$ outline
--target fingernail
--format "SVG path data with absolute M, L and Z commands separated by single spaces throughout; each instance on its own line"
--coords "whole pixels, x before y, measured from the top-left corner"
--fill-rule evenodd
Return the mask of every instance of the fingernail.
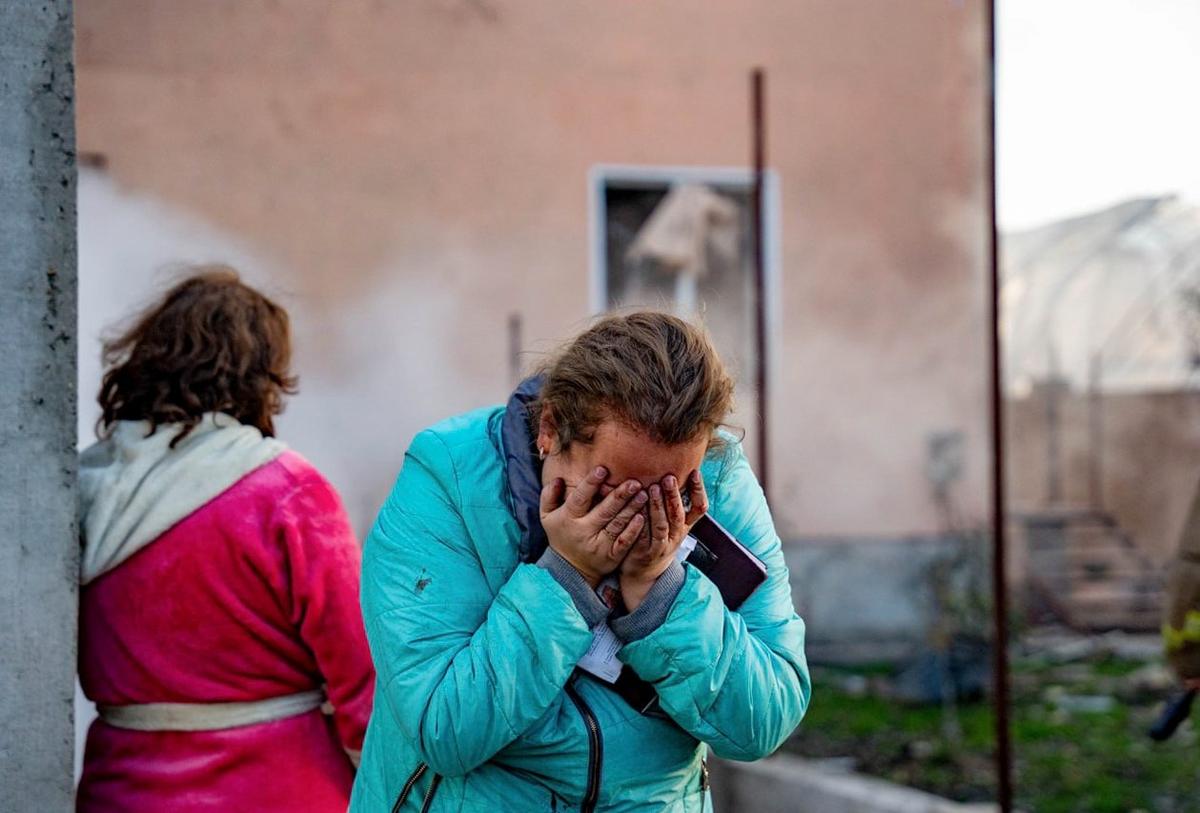
M 637 493 L 641 488 L 641 484 L 635 481 L 630 483 L 626 487 L 627 493 L 631 495 Z
M 596 468 L 593 473 L 594 476 L 598 478 L 603 478 L 606 474 L 605 468 L 601 466 Z
M 639 492 L 634 499 L 635 503 L 640 505 L 645 503 L 647 499 L 647 495 L 645 491 Z
M 656 484 L 651 486 L 651 494 L 656 500 L 660 497 L 661 493 L 660 487 Z
M 664 484 L 667 489 L 673 489 L 677 487 L 677 480 L 673 475 L 669 475 L 669 476 L 665 478 Z
M 692 472 L 691 479 L 694 484 L 700 484 L 701 480 L 701 475 L 698 470 Z

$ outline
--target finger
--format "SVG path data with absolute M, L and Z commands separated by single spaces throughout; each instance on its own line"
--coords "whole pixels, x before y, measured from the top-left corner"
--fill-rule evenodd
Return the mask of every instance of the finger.
M 641 536 L 641 532 L 646 522 L 644 513 L 635 513 L 617 539 L 613 546 L 611 555 L 614 560 L 622 560 Z
M 650 529 L 651 555 L 656 557 L 659 553 L 661 544 L 666 542 L 670 534 L 670 526 L 666 511 L 661 487 L 656 484 L 651 486 L 649 503 L 650 507 Z
M 590 518 L 595 526 L 604 526 L 616 519 L 627 506 L 631 499 L 642 489 L 640 483 L 636 480 L 629 480 L 608 494 L 601 503 L 594 508 Z
M 662 481 L 669 524 L 674 529 L 684 528 L 686 516 L 686 510 L 683 503 L 677 478 L 673 475 L 669 475 Z
M 588 475 L 580 485 L 576 487 L 566 501 L 567 510 L 570 515 L 577 518 L 585 517 L 591 508 L 592 501 L 597 491 L 607 475 L 605 467 L 597 467 Z
M 634 516 L 641 512 L 648 498 L 645 491 L 640 489 L 627 502 L 622 510 L 607 524 L 606 529 L 614 538 L 620 535 L 630 522 Z
M 544 486 L 541 492 L 540 501 L 540 515 L 544 517 L 558 508 L 562 503 L 562 498 L 565 487 L 565 482 L 560 478 L 556 478 Z
M 686 523 L 689 527 L 708 511 L 708 499 L 702 476 L 699 470 L 694 470 L 688 479 L 688 488 L 690 495 L 690 506 L 686 518 Z

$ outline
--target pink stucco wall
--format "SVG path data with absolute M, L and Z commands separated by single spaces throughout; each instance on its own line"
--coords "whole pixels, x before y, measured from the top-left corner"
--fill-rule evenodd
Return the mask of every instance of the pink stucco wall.
M 318 0 L 158 3 L 151 0 L 82 0 L 77 5 L 79 150 L 104 154 L 113 189 L 200 222 L 263 260 L 261 274 L 286 291 L 297 312 L 300 372 L 309 383 L 292 410 L 291 442 L 333 473 L 360 525 L 386 489 L 408 437 L 428 418 L 503 398 L 508 386 L 505 328 L 509 312 L 523 314 L 528 348 L 541 350 L 582 325 L 589 312 L 588 170 L 598 164 L 738 166 L 748 161 L 748 71 L 760 64 L 768 73 L 770 163 L 780 179 L 781 279 L 773 404 L 773 503 L 784 534 L 900 535 L 937 529 L 923 471 L 928 432 L 959 429 L 967 435 L 966 473 L 957 494 L 967 516 L 985 519 L 987 471 L 984 255 L 986 221 L 983 3 L 971 0 L 612 3 Z M 145 236 L 132 227 L 106 238 L 135 244 Z M 147 291 L 130 286 L 130 306 L 144 301 Z

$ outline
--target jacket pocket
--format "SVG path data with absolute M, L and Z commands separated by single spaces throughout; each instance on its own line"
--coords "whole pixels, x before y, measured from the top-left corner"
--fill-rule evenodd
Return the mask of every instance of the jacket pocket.
M 429 769 L 426 763 L 420 763 L 406 781 L 391 809 L 391 813 L 398 813 L 411 795 L 416 785 Z M 422 800 L 420 813 L 428 813 L 434 797 L 442 779 L 441 775 L 434 774 Z

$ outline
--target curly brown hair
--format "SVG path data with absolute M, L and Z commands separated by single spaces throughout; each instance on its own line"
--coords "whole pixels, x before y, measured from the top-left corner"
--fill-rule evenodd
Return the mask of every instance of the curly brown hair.
M 531 419 L 535 425 L 544 407 L 549 407 L 554 418 L 560 449 L 565 449 L 575 440 L 589 444 L 595 428 L 606 419 L 616 419 L 646 434 L 653 441 L 667 445 L 686 443 L 706 435 L 712 451 L 723 445 L 715 430 L 723 424 L 733 407 L 734 383 L 704 330 L 672 315 L 654 310 L 605 317 L 572 341 L 541 369 L 544 381 L 539 398 L 531 407 Z
M 286 310 L 243 282 L 235 270 L 223 265 L 194 266 L 189 276 L 170 289 L 161 300 L 136 317 L 130 328 L 103 343 L 102 359 L 105 369 L 98 399 L 102 412 L 96 431 L 102 437 L 109 435 L 118 420 L 149 421 L 151 435 L 161 424 L 180 423 L 183 427 L 172 443 L 173 447 L 199 423 L 203 414 L 216 411 L 227 413 L 242 423 L 258 428 L 265 436 L 274 436 L 273 417 L 283 411 L 284 396 L 297 392 L 297 378 L 289 373 L 291 354 L 290 325 Z

